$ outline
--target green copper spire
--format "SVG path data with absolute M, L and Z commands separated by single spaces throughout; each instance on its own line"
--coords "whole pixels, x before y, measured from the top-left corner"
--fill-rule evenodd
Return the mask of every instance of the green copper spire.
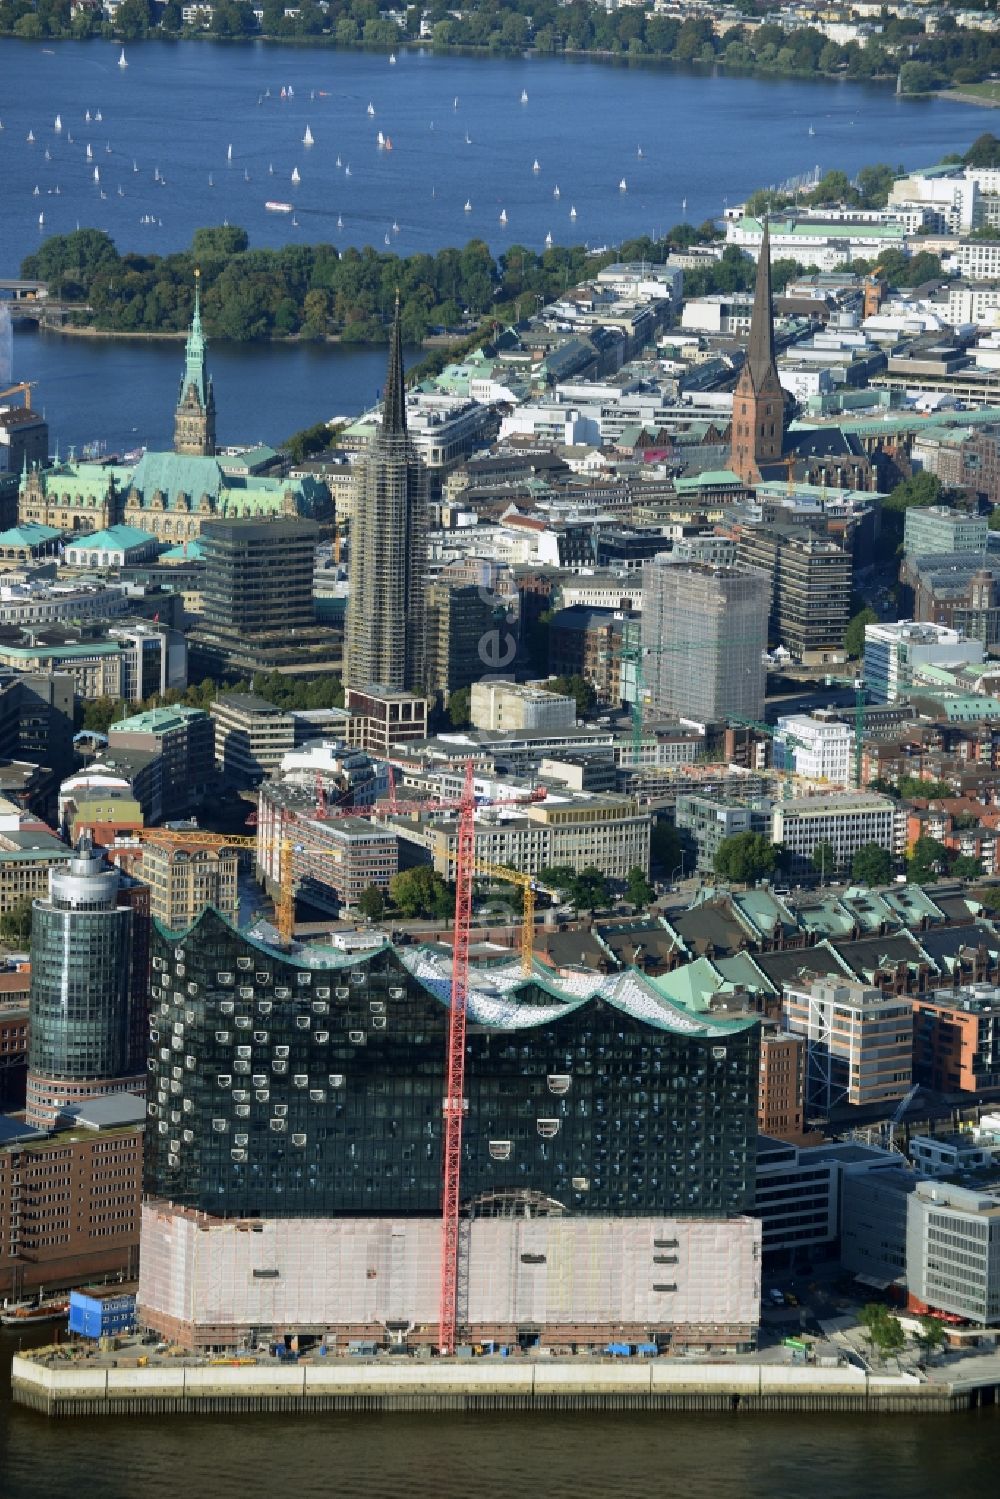
M 192 384 L 202 407 L 206 406 L 209 383 L 206 367 L 206 343 L 202 326 L 200 308 L 200 269 L 195 268 L 195 294 L 193 315 L 186 346 L 185 369 L 181 385 L 181 400 Z

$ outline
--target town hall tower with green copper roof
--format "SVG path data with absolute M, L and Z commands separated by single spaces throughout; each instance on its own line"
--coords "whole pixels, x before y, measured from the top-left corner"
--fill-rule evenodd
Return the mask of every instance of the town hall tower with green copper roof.
M 200 307 L 200 272 L 196 270 L 194 311 L 186 345 L 185 366 L 181 381 L 174 427 L 174 452 L 178 454 L 212 457 L 216 451 L 215 403 L 213 383 L 207 371 L 207 346 L 202 326 Z

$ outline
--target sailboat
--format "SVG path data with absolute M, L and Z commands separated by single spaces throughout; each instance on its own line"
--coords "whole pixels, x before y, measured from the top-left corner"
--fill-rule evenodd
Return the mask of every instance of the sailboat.
M 95 122 L 101 123 L 103 119 L 102 112 L 98 109 L 95 113 L 94 118 Z
M 74 144 L 74 139 L 70 131 L 67 134 L 67 140 L 69 144 Z
M 499 217 L 499 221 L 501 225 L 506 225 L 508 221 L 506 210 L 502 209 Z
M 44 153 L 44 158 L 47 162 L 51 160 L 51 154 L 47 147 Z
M 528 100 L 528 94 L 526 89 L 522 89 L 520 100 L 521 104 L 527 104 Z
M 294 97 L 294 91 L 293 87 L 290 83 L 287 88 L 287 97 L 290 98 Z
M 371 117 L 375 117 L 375 111 L 373 103 L 370 100 L 367 109 L 367 114 Z
M 468 131 L 466 131 L 465 136 L 465 141 L 466 145 L 471 145 L 472 143 L 471 137 Z
M 391 137 L 386 136 L 385 141 L 385 150 L 391 152 L 393 149 L 393 145 Z
M 61 186 L 58 184 L 56 184 L 53 190 L 54 195 L 61 195 Z
M 685 212 L 687 208 L 687 200 L 685 196 L 682 200 L 681 208 L 682 206 L 682 212 Z
M 399 227 L 398 222 L 394 220 L 392 226 L 392 232 L 398 234 L 400 231 Z
M 90 143 L 88 143 L 85 151 L 86 157 L 88 161 L 93 159 L 93 152 Z
M 106 144 L 106 154 L 112 154 L 112 148 L 109 141 Z
M 99 169 L 96 165 L 94 168 L 93 177 L 95 184 L 100 184 L 100 176 Z
M 26 138 L 28 143 L 34 143 L 35 139 L 33 131 L 30 128 Z
M 43 212 L 41 212 L 38 217 L 38 221 L 39 227 L 43 227 L 45 221 Z
M 33 196 L 40 196 L 40 187 L 36 184 L 33 190 Z
M 459 100 L 458 96 L 455 96 L 453 102 L 453 109 L 457 109 L 459 105 Z
M 390 243 L 390 236 L 388 232 L 384 235 L 384 243 L 388 246 Z
M 337 229 L 343 229 L 343 220 L 341 215 L 338 215 L 337 224 Z
M 294 167 L 291 176 L 292 183 L 297 184 L 300 182 L 301 178 L 297 167 Z
M 552 246 L 553 242 L 553 237 L 550 230 L 546 235 L 544 242 L 547 248 Z
M 308 123 L 307 125 L 302 140 L 303 145 L 310 148 L 314 143 L 314 138 Z
M 351 175 L 351 168 L 349 163 L 345 168 L 345 176 L 350 177 Z
M 282 86 L 280 90 L 280 99 L 287 99 L 287 91 L 285 86 Z
M 339 169 L 342 165 L 342 160 L 340 154 L 338 154 L 336 160 L 336 167 Z
M 117 190 L 117 195 L 120 197 L 124 197 L 125 195 L 123 188 L 119 183 Z
M 553 190 L 553 195 L 554 199 L 558 200 L 561 195 L 559 186 L 556 184 Z
M 532 171 L 536 174 L 540 172 L 540 164 L 537 158 L 533 162 Z
M 54 130 L 58 133 L 62 131 L 63 127 L 62 125 L 61 116 L 57 114 L 54 121 Z
M 134 174 L 137 174 L 139 170 L 137 162 L 134 158 L 133 160 L 132 169 Z
M 385 144 L 385 138 L 382 131 L 380 129 L 377 134 L 377 144 L 379 148 L 383 148 Z
M 395 65 L 397 60 L 395 53 L 390 53 L 389 60 L 390 65 Z
M 811 136 L 815 136 L 815 128 L 811 123 L 808 129 L 808 134 Z
M 575 206 L 571 206 L 569 218 L 574 221 L 577 217 L 577 212 Z
M 229 144 L 227 148 L 227 162 L 231 162 L 233 158 L 233 151 L 232 144 Z
M 467 199 L 464 205 L 464 212 L 469 214 L 472 210 L 472 204 L 470 199 Z
M 627 192 L 627 181 L 623 176 L 619 183 L 619 191 L 623 193 Z
M 244 182 L 250 182 L 250 175 L 248 169 L 245 168 L 244 173 Z
M 214 187 L 214 180 L 212 175 L 210 172 L 208 179 L 208 185 L 210 188 Z
M 154 182 L 160 183 L 161 179 L 158 167 L 154 167 Z
M 121 50 L 120 56 L 118 62 L 118 67 L 123 70 L 129 66 L 127 61 L 124 46 Z
M 91 118 L 91 113 L 89 109 L 85 113 L 85 121 L 90 123 L 92 116 Z
M 274 175 L 274 170 L 273 163 L 269 163 L 268 170 L 268 175 Z
M 637 146 L 637 158 L 642 159 L 644 154 L 641 145 Z

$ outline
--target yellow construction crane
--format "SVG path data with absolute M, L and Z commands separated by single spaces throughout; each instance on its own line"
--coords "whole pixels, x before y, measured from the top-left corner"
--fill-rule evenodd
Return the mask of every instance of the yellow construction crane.
M 294 908 L 293 853 L 301 850 L 311 856 L 341 858 L 340 850 L 306 848 L 293 838 L 285 837 L 280 840 L 279 875 L 278 888 L 275 898 L 275 923 L 281 942 L 290 945 L 294 936 Z M 157 828 L 143 829 L 138 835 L 140 841 L 174 847 L 196 847 L 219 848 L 228 846 L 257 849 L 258 839 L 242 835 L 231 836 L 197 831 L 188 832 Z
M 0 401 L 9 395 L 20 394 L 24 395 L 24 406 L 26 410 L 31 410 L 31 389 L 38 382 L 32 381 L 23 381 L 9 387 L 0 391 Z
M 522 890 L 521 963 L 522 973 L 527 976 L 532 973 L 535 926 L 535 897 L 538 890 L 549 893 L 536 877 L 506 866 L 476 860 L 475 874 L 485 874 L 515 885 Z

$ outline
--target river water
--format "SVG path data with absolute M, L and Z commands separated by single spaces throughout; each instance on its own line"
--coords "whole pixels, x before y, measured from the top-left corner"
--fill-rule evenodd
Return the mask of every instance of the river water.
M 395 67 L 381 54 L 301 47 L 151 42 L 130 46 L 124 71 L 112 43 L 34 43 L 0 40 L 0 275 L 12 276 L 43 235 L 80 226 L 105 228 L 123 250 L 166 253 L 187 246 L 197 226 L 227 221 L 246 227 L 254 245 L 331 241 L 414 253 L 485 237 L 495 252 L 515 242 L 541 249 L 547 232 L 558 242 L 601 244 L 713 215 L 757 186 L 832 167 L 854 171 L 875 159 L 914 165 L 937 160 L 998 123 L 993 112 L 943 101 L 897 98 L 890 88 L 856 83 L 713 76 L 668 65 L 617 65 L 585 60 L 448 56 L 401 52 Z M 177 346 L 59 339 L 18 331 L 14 341 L 14 377 L 39 380 L 36 397 L 63 445 L 105 438 L 110 450 L 168 442 L 179 367 Z M 217 346 L 212 349 L 221 441 L 279 440 L 302 425 L 369 405 L 382 381 L 383 353 L 371 350 Z M 295 216 L 266 212 L 269 198 L 294 203 Z M 379 130 L 394 143 L 391 152 L 376 145 Z M 316 144 L 301 144 L 307 124 Z
M 6 1388 L 0 1390 L 0 1496 L 4 1499 L 155 1499 L 168 1494 L 212 1495 L 214 1499 L 269 1499 L 286 1491 L 302 1499 L 355 1499 L 496 1499 L 534 1495 L 541 1499 L 662 1499 L 945 1499 L 989 1493 L 1000 1456 L 1000 1415 L 994 1412 L 924 1418 L 816 1416 L 561 1415 L 180 1417 L 52 1422 L 10 1404 Z M 0 1332 L 1 1379 L 6 1386 L 9 1352 L 16 1335 Z

